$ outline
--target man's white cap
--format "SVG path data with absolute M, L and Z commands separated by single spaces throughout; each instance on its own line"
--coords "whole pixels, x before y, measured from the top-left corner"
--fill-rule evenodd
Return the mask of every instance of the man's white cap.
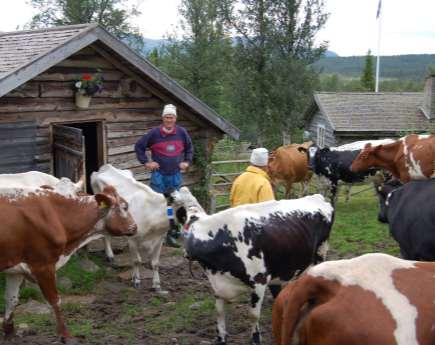
M 253 150 L 250 157 L 250 163 L 256 166 L 267 166 L 268 162 L 268 150 L 265 148 L 257 148 Z
M 163 109 L 162 116 L 167 115 L 172 115 L 176 117 L 177 117 L 176 107 L 175 106 L 171 104 L 166 104 Z

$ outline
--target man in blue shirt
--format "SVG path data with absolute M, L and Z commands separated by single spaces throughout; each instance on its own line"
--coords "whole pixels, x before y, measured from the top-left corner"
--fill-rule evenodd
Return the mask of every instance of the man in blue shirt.
M 167 196 L 173 189 L 179 189 L 182 183 L 182 178 L 181 171 L 185 171 L 192 163 L 193 153 L 192 141 L 186 129 L 180 126 L 176 125 L 177 115 L 176 108 L 172 103 L 164 106 L 162 114 L 162 125 L 151 129 L 135 144 L 135 151 L 138 159 L 147 169 L 152 171 L 150 185 L 152 189 Z M 172 208 L 168 208 L 168 214 L 171 226 L 167 238 L 167 244 L 173 246 L 178 246 L 172 236 L 177 233 L 177 229 L 173 219 Z M 145 153 L 147 149 L 151 149 L 151 161 L 149 161 Z

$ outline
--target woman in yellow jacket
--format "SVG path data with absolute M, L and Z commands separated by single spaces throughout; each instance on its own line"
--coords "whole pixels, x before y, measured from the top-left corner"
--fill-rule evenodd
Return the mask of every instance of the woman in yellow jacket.
M 275 199 L 270 179 L 267 173 L 268 154 L 268 150 L 264 148 L 257 148 L 252 151 L 250 159 L 251 165 L 247 167 L 246 171 L 236 178 L 232 186 L 230 196 L 231 207 L 247 204 L 256 203 Z

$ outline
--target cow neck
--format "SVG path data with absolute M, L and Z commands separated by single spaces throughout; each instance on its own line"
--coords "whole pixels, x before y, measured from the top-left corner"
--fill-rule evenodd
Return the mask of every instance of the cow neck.
M 377 166 L 388 169 L 396 177 L 398 177 L 398 171 L 396 167 L 395 162 L 403 155 L 403 151 L 399 152 L 402 143 L 399 141 L 387 145 L 383 145 L 381 150 L 379 150 L 374 153 L 377 160 Z
M 66 240 L 65 253 L 69 253 L 80 247 L 81 243 L 98 232 L 103 230 L 96 226 L 99 220 L 100 220 L 108 213 L 109 208 L 100 209 L 94 197 L 95 196 L 82 196 L 74 198 L 67 198 L 54 195 L 55 200 L 54 207 L 57 209 L 60 221 L 62 224 L 66 232 Z

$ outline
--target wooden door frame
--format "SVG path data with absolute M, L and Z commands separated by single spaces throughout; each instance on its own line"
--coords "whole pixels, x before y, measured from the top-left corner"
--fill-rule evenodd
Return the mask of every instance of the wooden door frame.
M 49 126 L 50 142 L 50 146 L 53 147 L 53 125 L 63 125 L 68 126 L 68 124 L 77 123 L 96 123 L 97 135 L 97 142 L 98 148 L 97 146 L 98 165 L 101 166 L 107 163 L 107 156 L 106 133 L 106 119 L 93 119 L 91 120 L 75 120 L 54 122 L 50 122 Z M 51 172 L 54 176 L 54 162 L 53 151 L 52 154 L 50 168 Z

